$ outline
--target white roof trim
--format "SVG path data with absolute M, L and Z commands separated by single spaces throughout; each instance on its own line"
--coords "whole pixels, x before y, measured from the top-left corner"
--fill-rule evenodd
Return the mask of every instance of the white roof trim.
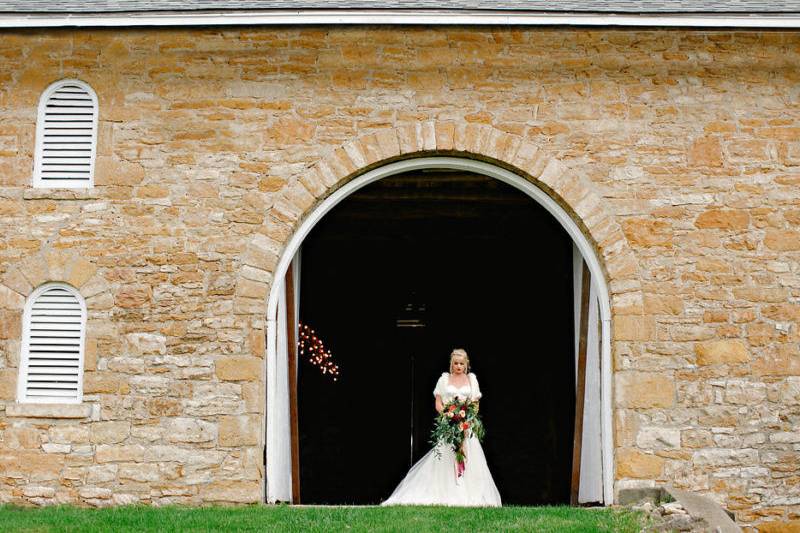
M 294 25 L 408 25 L 501 26 L 579 26 L 735 28 L 785 29 L 800 28 L 800 13 L 780 15 L 758 14 L 747 15 L 663 14 L 634 15 L 628 14 L 562 14 L 546 13 L 477 11 L 385 10 L 376 11 L 342 10 L 288 10 L 252 11 L 238 10 L 234 12 L 205 12 L 199 13 L 173 12 L 116 14 L 0 15 L 0 28 L 73 27 L 179 26 Z

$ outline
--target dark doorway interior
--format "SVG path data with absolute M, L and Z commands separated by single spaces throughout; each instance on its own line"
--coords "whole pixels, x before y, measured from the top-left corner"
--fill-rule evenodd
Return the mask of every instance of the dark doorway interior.
M 336 383 L 308 362 L 300 360 L 298 391 L 302 503 L 326 504 L 376 504 L 387 497 L 415 461 L 430 449 L 428 438 L 434 415 L 432 390 L 440 374 L 447 370 L 449 352 L 456 346 L 467 349 L 485 397 L 480 408 L 488 431 L 483 449 L 505 504 L 568 504 L 569 498 L 575 396 L 571 239 L 553 217 L 526 195 L 497 180 L 464 172 L 414 172 L 382 180 L 355 192 L 325 216 L 303 243 L 300 320 L 314 328 L 331 350 L 342 371 Z M 397 328 L 397 322 L 409 302 L 423 308 L 424 328 Z

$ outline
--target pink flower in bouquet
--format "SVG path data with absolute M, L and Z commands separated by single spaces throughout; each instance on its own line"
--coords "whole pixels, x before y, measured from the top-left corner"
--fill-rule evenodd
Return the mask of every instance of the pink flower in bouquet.
M 466 412 L 462 409 L 463 410 L 459 411 L 459 415 L 462 419 L 463 418 L 466 416 Z
M 446 416 L 450 418 L 451 418 L 455 415 L 454 414 L 451 410 L 450 412 L 447 412 Z
M 471 425 L 467 422 L 463 422 L 460 426 L 460 427 L 462 431 L 466 431 L 470 426 Z
M 448 409 L 451 412 L 456 410 L 456 405 L 450 405 Z

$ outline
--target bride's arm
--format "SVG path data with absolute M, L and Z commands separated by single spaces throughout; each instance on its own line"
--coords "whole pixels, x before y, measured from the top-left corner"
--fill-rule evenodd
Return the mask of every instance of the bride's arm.
M 444 408 L 442 400 L 440 395 L 437 394 L 435 397 L 435 407 L 438 413 L 442 413 Z

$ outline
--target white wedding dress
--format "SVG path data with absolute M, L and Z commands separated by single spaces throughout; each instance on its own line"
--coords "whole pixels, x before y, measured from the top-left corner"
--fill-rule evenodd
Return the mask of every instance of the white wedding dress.
M 414 465 L 389 498 L 380 505 L 438 505 L 461 506 L 501 506 L 501 499 L 488 467 L 481 445 L 476 437 L 470 436 L 464 443 L 466 468 L 461 477 L 457 477 L 455 453 L 449 446 L 440 446 L 438 456 L 434 447 Z M 469 373 L 469 384 L 459 388 L 449 384 L 449 373 L 444 373 L 438 381 L 433 396 L 439 395 L 445 404 L 457 397 L 478 400 L 482 397 L 475 374 Z

